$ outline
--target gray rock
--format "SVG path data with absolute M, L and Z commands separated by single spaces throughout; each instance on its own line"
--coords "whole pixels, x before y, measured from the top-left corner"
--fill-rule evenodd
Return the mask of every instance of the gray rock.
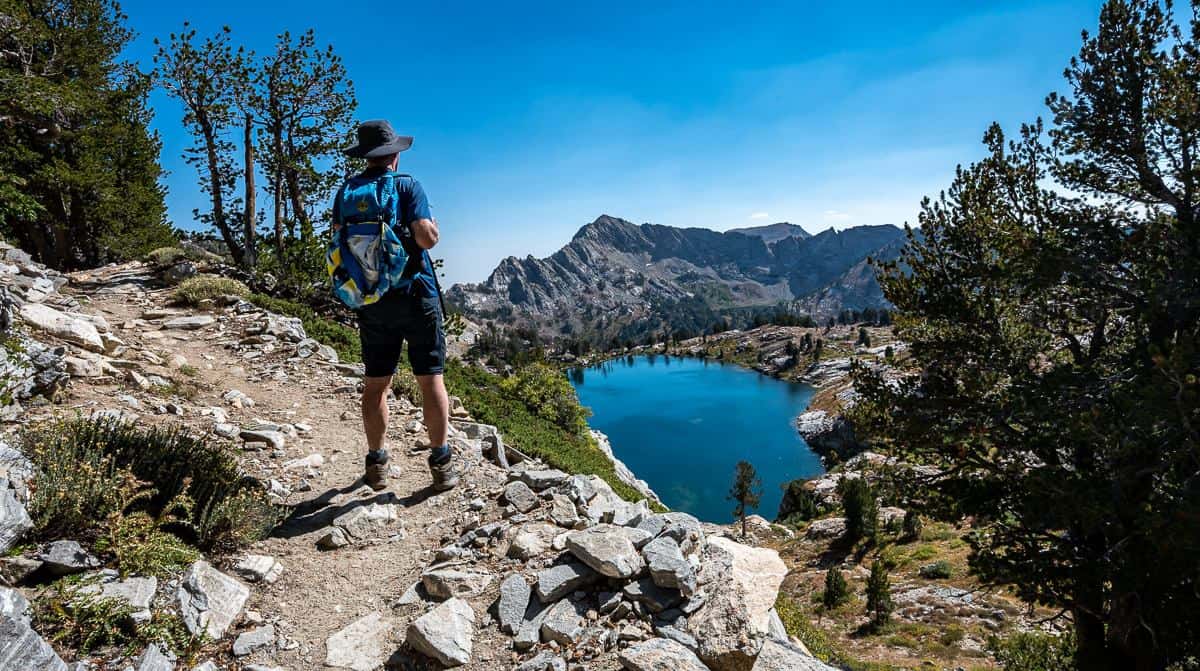
M 705 595 L 705 601 L 688 619 L 688 632 L 700 643 L 699 656 L 715 671 L 740 671 L 750 666 L 763 640 L 769 637 L 770 614 L 778 595 L 779 588 L 787 572 L 786 566 L 774 550 L 747 546 L 723 537 L 708 538 L 701 554 L 702 558 L 698 581 Z
M 566 496 L 562 494 L 554 494 L 551 500 L 550 517 L 555 524 L 570 529 L 575 527 L 579 521 L 578 513 L 574 503 Z
M 162 650 L 158 644 L 151 644 L 143 653 L 137 662 L 136 671 L 173 671 L 176 667 L 176 657 L 168 651 Z
M 500 592 L 496 608 L 499 627 L 503 632 L 512 635 L 517 633 L 524 619 L 525 614 L 528 608 L 532 592 L 530 586 L 522 575 L 518 573 L 511 573 L 500 583 Z
M 86 585 L 79 590 L 83 593 L 97 595 L 101 598 L 109 598 L 116 599 L 130 606 L 133 610 L 132 619 L 136 622 L 148 622 L 151 618 L 150 608 L 158 587 L 158 582 L 156 578 L 152 577 L 133 577 L 123 580 L 115 580 L 94 584 Z
M 519 628 L 513 640 L 513 647 L 517 650 L 526 650 L 538 644 L 540 640 L 540 634 L 541 625 L 550 610 L 550 606 L 545 606 L 539 599 L 533 599 L 526 612 L 524 621 Z
M 655 638 L 631 646 L 620 653 L 618 658 L 624 668 L 630 671 L 710 671 L 694 653 L 679 643 L 670 639 Z
M 526 524 L 515 528 L 512 532 L 512 539 L 508 552 L 509 557 L 525 561 L 542 554 L 549 550 L 554 539 L 561 531 L 558 527 L 548 524 L 539 522 Z
M 192 330 L 196 330 L 206 327 L 215 323 L 216 319 L 210 315 L 192 315 L 173 318 L 163 323 L 163 329 Z
M 659 613 L 682 602 L 682 598 L 678 591 L 657 586 L 651 579 L 645 578 L 627 584 L 622 590 L 625 596 L 630 600 L 643 605 L 652 613 Z
M 704 536 L 701 524 L 697 518 L 686 513 L 676 512 L 669 512 L 662 515 L 664 526 L 660 534 L 670 537 L 676 541 L 685 555 L 690 555 L 699 549 L 704 540 Z
M 521 481 L 515 481 L 507 484 L 504 489 L 504 500 L 522 513 L 526 513 L 537 507 L 538 503 L 538 497 L 526 483 Z
M 659 536 L 665 527 L 666 521 L 664 514 L 652 514 L 643 518 L 636 527 L 640 530 L 644 531 L 654 537 Z
M 643 570 L 645 565 L 641 556 L 627 534 L 623 533 L 622 528 L 604 524 L 569 533 L 566 539 L 566 547 L 574 556 L 599 573 L 608 577 L 625 579 L 635 576 Z
M 580 475 L 574 475 L 569 477 L 566 483 L 565 490 L 566 495 L 578 504 L 585 505 L 597 495 L 597 489 L 594 485 L 591 477 Z
M 192 668 L 191 671 L 220 671 L 220 668 L 211 660 L 207 660 Z
M 695 592 L 697 587 L 695 571 L 692 565 L 684 556 L 678 544 L 673 538 L 662 536 L 651 541 L 641 550 L 655 585 L 678 590 L 685 596 L 689 596 Z
M 533 658 L 515 667 L 514 671 L 567 671 L 567 666 L 566 662 L 551 651 L 547 650 L 541 652 Z
M 495 579 L 494 575 L 485 573 L 461 571 L 450 569 L 436 569 L 425 571 L 421 576 L 422 583 L 429 594 L 439 600 L 449 599 L 454 597 L 469 598 L 481 594 Z
M 18 500 L 23 501 L 28 500 L 28 486 L 34 475 L 34 467 L 31 461 L 22 453 L 0 440 L 0 478 L 8 481 L 7 486 L 0 487 L 0 491 L 11 488 L 16 492 Z
M 97 568 L 101 565 L 100 560 L 88 553 L 78 542 L 67 540 L 60 540 L 51 542 L 46 550 L 37 557 L 44 562 L 44 568 L 51 574 L 57 576 L 70 575 L 83 572 L 87 570 Z
M 385 534 L 390 526 L 400 518 L 396 505 L 390 504 L 372 503 L 367 505 L 358 506 L 340 515 L 334 519 L 334 525 L 343 528 L 349 537 L 360 540 L 364 540 Z
M 536 594 L 543 603 L 550 603 L 576 590 L 593 583 L 600 578 L 600 574 L 584 564 L 576 562 L 569 562 L 540 570 L 536 575 Z
M 690 650 L 694 652 L 698 649 L 698 643 L 695 638 L 682 629 L 672 625 L 660 625 L 655 627 L 655 632 L 659 637 L 669 639 L 679 643 Z
M 77 345 L 94 352 L 101 353 L 105 351 L 104 344 L 95 325 L 86 320 L 71 316 L 48 306 L 38 303 L 28 303 L 20 307 L 19 313 L 22 319 L 34 327 L 67 342 Z
M 754 663 L 751 671 L 837 671 L 836 667 L 829 666 L 791 643 L 773 640 L 768 640 L 763 645 Z
M 326 528 L 316 542 L 317 547 L 324 550 L 334 550 L 349 545 L 350 541 L 343 528 L 330 526 Z
M 31 628 L 30 621 L 29 604 L 21 594 L 15 590 L 7 588 L 0 588 L 0 669 L 9 669 L 25 671 L 69 671 L 67 666 L 48 643 Z
M 279 578 L 283 571 L 283 566 L 275 557 L 251 554 L 244 557 L 233 567 L 233 571 L 240 577 L 250 582 L 264 582 L 271 585 Z
M 244 441 L 248 443 L 256 442 L 269 444 L 274 449 L 283 449 L 286 445 L 286 436 L 282 432 L 265 430 L 252 430 L 244 429 L 239 432 L 239 437 Z
M 6 553 L 19 542 L 26 533 L 33 528 L 33 523 L 25 507 L 19 499 L 17 491 L 10 487 L 8 479 L 0 478 L 0 554 Z
M 583 614 L 580 607 L 568 600 L 564 599 L 554 604 L 543 619 L 540 629 L 543 639 L 547 641 L 555 641 L 564 646 L 574 645 L 579 639 L 583 631 Z
M 249 595 L 249 589 L 236 579 L 222 573 L 203 560 L 199 560 L 190 566 L 177 591 L 177 599 L 184 622 L 190 632 L 195 635 L 203 633 L 213 640 L 220 640 L 240 615 Z
M 267 625 L 243 632 L 236 637 L 232 647 L 232 651 L 235 657 L 244 657 L 274 644 L 276 637 L 275 625 Z
M 394 605 L 399 606 L 420 605 L 432 602 L 434 601 L 433 596 L 429 595 L 421 581 L 418 580 L 409 587 L 397 600 Z
M 540 491 L 563 484 L 567 481 L 568 475 L 562 471 L 554 469 L 546 469 L 542 470 L 527 470 L 520 473 L 520 480 L 532 489 L 536 491 Z
M 26 578 L 42 567 L 42 561 L 25 557 L 1 557 L 0 562 L 0 585 L 13 586 L 19 584 Z
M 390 653 L 389 636 L 392 624 L 377 611 L 356 620 L 327 638 L 325 666 L 349 669 L 353 671 L 371 671 L 383 665 Z
M 238 436 L 240 432 L 239 426 L 229 423 L 219 422 L 214 424 L 212 431 L 217 436 L 228 439 L 232 439 Z
M 772 639 L 780 641 L 788 641 L 789 637 L 784 624 L 776 609 L 772 608 L 769 612 L 768 627 L 768 634 Z
M 410 625 L 407 631 L 406 641 L 410 647 L 449 667 L 460 666 L 469 662 L 472 654 L 474 627 L 474 612 L 466 601 L 456 598 L 451 598 L 428 613 L 419 618 Z

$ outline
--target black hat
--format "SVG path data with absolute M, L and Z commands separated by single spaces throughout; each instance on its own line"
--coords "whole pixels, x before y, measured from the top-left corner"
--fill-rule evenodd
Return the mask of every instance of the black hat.
M 413 141 L 412 137 L 398 135 L 387 120 L 372 120 L 361 123 L 357 130 L 357 144 L 344 149 L 342 153 L 354 158 L 376 158 L 399 153 L 411 147 Z

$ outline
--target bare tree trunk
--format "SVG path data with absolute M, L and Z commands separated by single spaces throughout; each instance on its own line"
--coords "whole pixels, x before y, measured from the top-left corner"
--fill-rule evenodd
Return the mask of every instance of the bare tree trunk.
M 298 222 L 302 240 L 306 241 L 311 231 L 311 224 L 303 200 L 303 194 L 300 189 L 298 173 L 294 168 L 290 168 L 287 172 L 287 183 L 289 196 L 292 206 L 293 216 Z
M 274 232 L 277 257 L 281 266 L 284 262 L 285 257 L 284 218 L 283 176 L 284 170 L 282 154 L 282 127 L 276 114 L 272 134 L 272 143 L 274 151 L 274 180 L 273 187 L 274 209 Z
M 244 139 L 245 162 L 244 169 L 244 181 L 245 185 L 244 198 L 245 202 L 244 225 L 244 241 L 245 249 L 243 257 L 243 267 L 247 270 L 252 270 L 257 261 L 256 238 L 256 231 L 257 213 L 255 179 L 255 152 L 253 138 L 252 116 L 248 112 L 245 116 Z
M 233 235 L 226 217 L 221 186 L 223 177 L 220 173 L 220 165 L 215 134 L 211 122 L 203 118 L 200 123 L 205 144 L 210 182 L 210 192 L 213 208 L 213 223 L 217 228 L 226 244 L 234 261 L 238 265 L 243 265 L 243 250 Z

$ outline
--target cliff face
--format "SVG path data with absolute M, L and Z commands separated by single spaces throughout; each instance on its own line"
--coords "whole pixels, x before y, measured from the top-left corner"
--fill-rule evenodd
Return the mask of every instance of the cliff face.
M 679 228 L 648 224 L 638 225 L 605 215 L 582 227 L 568 244 L 548 258 L 505 258 L 483 283 L 452 286 L 448 298 L 471 315 L 492 318 L 505 323 L 537 326 L 560 333 L 577 332 L 609 333 L 656 312 L 669 312 L 668 306 L 686 303 L 691 310 L 764 306 L 811 297 L 815 292 L 830 289 L 829 297 L 816 303 L 823 314 L 835 313 L 845 305 L 859 308 L 887 306 L 863 260 L 869 255 L 902 239 L 903 231 L 891 226 L 863 226 L 840 231 L 828 230 L 812 236 L 789 224 L 721 232 L 700 228 Z M 846 287 L 837 283 L 846 276 Z M 663 321 L 671 326 L 669 314 Z

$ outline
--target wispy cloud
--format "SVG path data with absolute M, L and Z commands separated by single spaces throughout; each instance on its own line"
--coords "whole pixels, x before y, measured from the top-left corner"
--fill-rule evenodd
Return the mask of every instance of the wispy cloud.
M 823 218 L 827 221 L 838 221 L 838 222 L 851 220 L 852 216 L 849 214 L 838 210 L 830 209 L 823 212 Z
M 749 215 L 749 219 L 755 220 L 759 220 L 768 219 L 770 215 L 768 212 L 756 212 Z

